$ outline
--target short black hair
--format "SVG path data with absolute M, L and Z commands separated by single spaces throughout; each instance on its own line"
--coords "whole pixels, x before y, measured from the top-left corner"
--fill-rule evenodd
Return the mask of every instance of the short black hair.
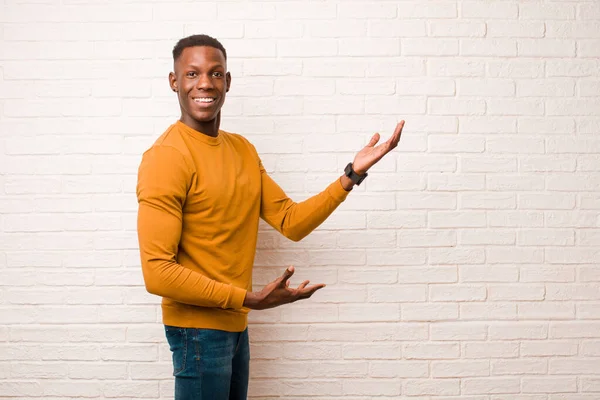
M 225 49 L 223 45 L 216 39 L 210 36 L 203 34 L 199 34 L 186 37 L 179 40 L 173 49 L 173 60 L 175 61 L 178 59 L 185 48 L 199 46 L 206 46 L 215 48 L 221 51 L 224 56 L 226 62 L 227 60 L 227 54 Z

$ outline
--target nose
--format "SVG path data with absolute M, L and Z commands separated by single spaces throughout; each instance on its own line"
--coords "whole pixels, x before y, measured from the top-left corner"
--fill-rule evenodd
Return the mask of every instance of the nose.
M 198 79 L 196 87 L 198 88 L 196 89 L 205 89 L 203 90 L 212 89 L 213 87 L 213 83 L 211 78 L 209 74 L 201 74 Z

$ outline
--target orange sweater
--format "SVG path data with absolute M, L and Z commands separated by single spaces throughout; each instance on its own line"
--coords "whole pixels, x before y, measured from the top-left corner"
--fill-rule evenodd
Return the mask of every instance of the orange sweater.
M 144 280 L 149 292 L 163 297 L 162 306 L 164 324 L 183 327 L 216 329 L 235 332 L 246 329 L 248 308 L 243 307 L 246 292 L 252 289 L 252 270 L 257 239 L 259 216 L 289 239 L 300 240 L 322 223 L 348 195 L 338 179 L 322 192 L 300 203 L 294 203 L 267 174 L 253 145 L 240 135 L 220 131 L 216 138 L 207 136 L 178 121 L 167 130 L 143 156 L 138 175 L 137 196 L 139 205 L 138 214 L 138 234 Z

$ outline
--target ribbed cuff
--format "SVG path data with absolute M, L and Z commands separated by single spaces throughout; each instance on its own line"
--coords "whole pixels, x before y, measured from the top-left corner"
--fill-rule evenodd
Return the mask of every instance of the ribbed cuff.
M 230 291 L 228 301 L 225 308 L 238 310 L 242 308 L 247 292 L 247 290 L 240 288 L 236 287 L 232 285 Z

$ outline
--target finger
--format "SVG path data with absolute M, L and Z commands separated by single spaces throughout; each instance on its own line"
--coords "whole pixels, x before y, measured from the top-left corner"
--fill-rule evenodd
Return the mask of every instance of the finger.
M 281 279 L 281 282 L 280 283 L 288 287 L 289 283 L 287 283 L 294 273 L 294 271 L 295 271 L 293 266 L 289 266 L 284 272 L 280 279 Z
M 367 147 L 371 147 L 375 146 L 380 139 L 380 137 L 379 133 L 375 133 L 372 137 L 367 145 Z
M 392 140 L 394 146 L 397 145 L 400 139 L 403 128 L 405 124 L 405 121 L 403 120 L 398 123 L 396 127 L 396 128 L 392 137 L 393 138 L 393 142 Z
M 288 279 L 285 283 L 286 288 L 289 287 L 290 283 L 290 282 Z
M 306 280 L 304 281 L 299 285 L 298 290 L 301 290 L 305 288 L 310 282 L 309 280 Z
M 327 285 L 323 284 L 317 284 L 304 289 L 299 297 L 303 299 L 309 298 L 318 290 L 323 288 Z

